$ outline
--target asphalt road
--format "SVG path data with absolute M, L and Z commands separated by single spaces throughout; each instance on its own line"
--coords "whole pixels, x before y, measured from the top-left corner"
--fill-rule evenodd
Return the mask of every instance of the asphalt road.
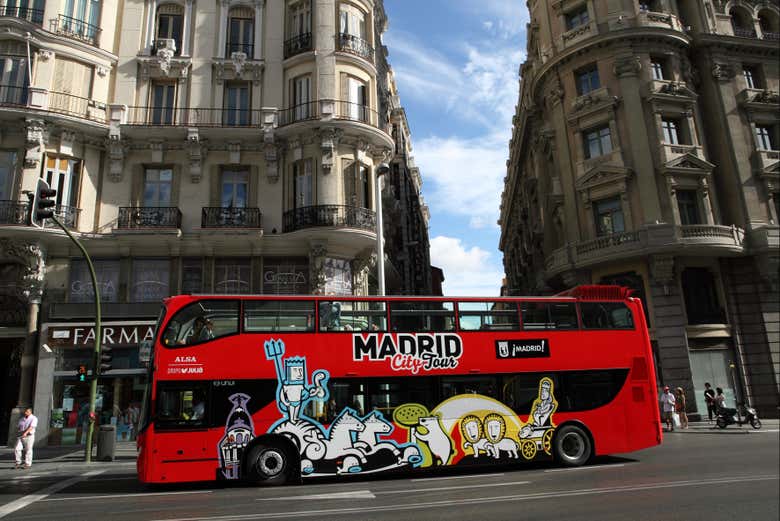
M 664 445 L 622 457 L 601 458 L 585 468 L 563 469 L 552 465 L 520 466 L 464 473 L 452 471 L 387 479 L 351 479 L 344 481 L 308 481 L 303 485 L 278 488 L 257 488 L 245 486 L 191 485 L 148 489 L 138 483 L 131 467 L 92 467 L 88 470 L 28 471 L 4 472 L 0 477 L 0 518 L 33 521 L 74 520 L 78 519 L 212 521 L 281 519 L 290 520 L 444 520 L 448 521 L 505 520 L 613 520 L 704 521 L 731 520 L 746 521 L 777 520 L 780 516 L 780 434 L 776 427 L 754 432 L 724 431 L 699 431 L 666 434 Z

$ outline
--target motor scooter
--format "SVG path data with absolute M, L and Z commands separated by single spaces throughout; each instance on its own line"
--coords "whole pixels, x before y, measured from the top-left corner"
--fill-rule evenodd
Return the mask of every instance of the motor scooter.
M 761 429 L 761 422 L 755 409 L 751 407 L 746 407 L 742 404 L 738 404 L 740 411 L 740 416 L 737 415 L 737 409 L 729 408 L 722 408 L 717 414 L 716 423 L 719 428 L 724 429 L 729 425 L 735 424 L 740 426 L 742 425 L 749 424 L 755 429 Z

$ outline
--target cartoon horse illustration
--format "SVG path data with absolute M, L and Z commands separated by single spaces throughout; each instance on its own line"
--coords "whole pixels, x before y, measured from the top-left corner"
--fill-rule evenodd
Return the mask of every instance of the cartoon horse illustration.
M 366 426 L 357 416 L 356 411 L 350 408 L 345 408 L 342 412 L 334 421 L 328 430 L 326 439 L 319 431 L 314 431 L 304 436 L 305 447 L 304 453 L 309 460 L 327 459 L 332 460 L 343 458 L 343 464 L 339 472 L 360 472 L 360 464 L 365 465 L 367 461 L 364 452 L 354 446 L 353 433 L 365 431 Z
M 372 454 L 382 449 L 386 449 L 391 450 L 396 457 L 400 456 L 400 452 L 396 445 L 387 441 L 383 441 L 378 438 L 382 435 L 389 434 L 393 431 L 394 427 L 391 423 L 384 419 L 379 411 L 373 411 L 361 419 L 365 426 L 365 429 L 357 434 L 357 440 L 354 446 L 364 451 L 367 455 Z

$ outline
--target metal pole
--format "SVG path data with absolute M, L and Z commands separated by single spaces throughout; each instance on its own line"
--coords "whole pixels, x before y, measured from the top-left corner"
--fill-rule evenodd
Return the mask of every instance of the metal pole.
M 737 418 L 738 422 L 741 421 L 741 417 L 738 396 L 738 391 L 736 377 L 736 365 L 732 360 L 729 364 L 732 380 L 732 384 L 734 388 L 735 399 L 735 403 L 737 414 Z
M 376 205 L 377 241 L 378 282 L 378 296 L 385 296 L 385 280 L 383 238 L 383 221 L 382 204 L 381 177 L 389 171 L 389 166 L 382 162 L 375 171 L 376 196 L 375 194 Z
M 100 362 L 101 340 L 101 306 L 96 275 L 92 261 L 88 253 L 84 247 L 71 233 L 56 216 L 50 217 L 68 236 L 79 249 L 83 255 L 87 263 L 93 285 L 96 316 L 95 320 L 94 361 L 93 375 L 90 384 L 89 413 L 89 421 L 85 451 L 85 462 L 91 462 L 92 442 L 94 430 L 95 416 L 95 408 L 97 388 L 97 384 Z

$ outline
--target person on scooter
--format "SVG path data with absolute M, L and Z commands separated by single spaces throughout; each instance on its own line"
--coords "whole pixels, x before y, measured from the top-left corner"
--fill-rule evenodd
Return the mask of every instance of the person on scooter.
M 736 409 L 728 408 L 725 405 L 725 396 L 721 387 L 716 387 L 716 391 L 715 402 L 717 414 L 721 414 L 725 416 L 734 416 L 736 413 Z

